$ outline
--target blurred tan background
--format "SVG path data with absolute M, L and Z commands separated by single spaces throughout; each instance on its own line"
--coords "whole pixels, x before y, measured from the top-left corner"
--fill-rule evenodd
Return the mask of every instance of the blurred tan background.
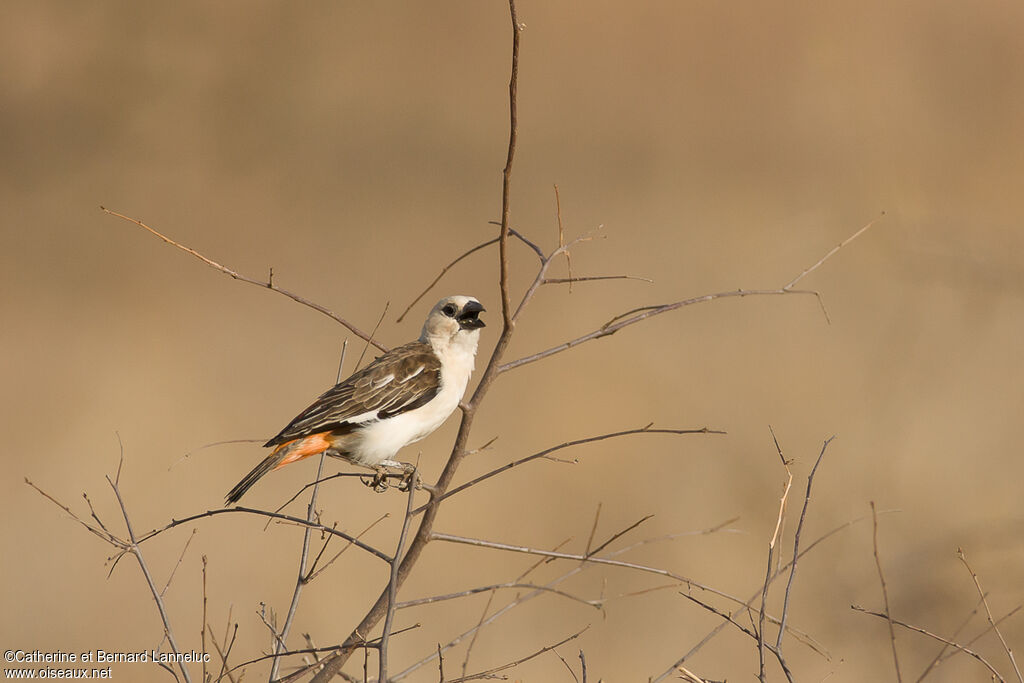
M 603 227 L 603 238 L 573 250 L 576 274 L 630 273 L 654 279 L 545 288 L 523 320 L 509 359 L 593 329 L 623 310 L 716 291 L 780 286 L 883 210 L 886 218 L 804 281 L 824 294 L 831 326 L 811 297 L 747 298 L 687 308 L 502 377 L 478 415 L 470 445 L 499 440 L 465 464 L 461 480 L 558 442 L 644 425 L 724 428 L 728 436 L 638 437 L 565 452 L 580 463 L 535 462 L 451 500 L 437 529 L 524 545 L 583 550 L 599 502 L 601 539 L 648 513 L 656 516 L 620 542 L 708 527 L 739 515 L 727 533 L 646 546 L 623 558 L 663 567 L 744 597 L 759 587 L 784 475 L 768 431 L 772 424 L 797 477 L 785 544 L 789 547 L 807 473 L 825 438 L 837 434 L 816 479 L 805 541 L 877 507 L 901 512 L 881 517 L 879 540 L 895 616 L 949 636 L 977 604 L 977 592 L 954 551 L 964 547 L 998 617 L 1024 600 L 1021 337 L 1024 333 L 1024 5 L 1018 2 L 549 3 L 521 0 L 520 141 L 514 174 L 513 223 L 549 250 L 557 241 L 552 183 L 559 183 L 568 235 Z M 26 476 L 85 515 L 85 490 L 108 526 L 124 529 L 103 475 L 115 472 L 124 443 L 123 492 L 138 531 L 220 505 L 224 493 L 264 455 L 256 443 L 192 450 L 217 440 L 268 438 L 333 381 L 345 331 L 318 313 L 226 277 L 97 208 L 101 204 L 138 218 L 243 273 L 274 280 L 370 329 L 388 300 L 392 302 L 378 336 L 390 346 L 414 338 L 429 304 L 446 293 L 473 293 L 489 307 L 482 355 L 497 337 L 496 250 L 459 265 L 400 325 L 394 318 L 452 257 L 493 235 L 507 141 L 508 7 L 476 0 L 439 3 L 271 3 L 5 2 L 0 10 L 2 196 L 0 408 L 5 436 L 2 648 L 136 651 L 160 644 L 161 624 L 136 564 L 125 560 L 107 580 L 107 547 L 22 483 Z M 271 647 L 258 604 L 286 612 L 302 533 L 239 515 L 202 520 L 145 546 L 157 582 L 164 583 L 193 527 L 198 531 L 165 598 L 182 646 L 199 649 L 202 555 L 208 555 L 209 620 L 221 641 L 229 616 L 239 624 L 235 664 Z M 648 680 L 693 646 L 718 621 L 668 588 L 608 603 L 605 615 L 554 596 L 532 601 L 483 631 L 471 654 L 470 672 L 516 659 L 591 623 L 586 635 L 559 650 L 573 666 L 585 649 L 591 680 Z M 869 521 L 822 544 L 799 565 L 790 620 L 829 648 L 830 660 L 787 640 L 798 681 L 894 680 L 885 623 L 850 610 L 850 603 L 881 609 Z M 298 648 L 304 631 L 326 646 L 344 637 L 387 581 L 380 562 L 351 551 L 305 591 L 289 645 Z M 402 599 L 511 580 L 533 559 L 441 544 L 430 547 Z M 390 511 L 366 540 L 391 550 L 404 500 L 342 479 L 322 491 L 323 519 L 353 533 Z M 392 643 L 392 673 L 479 621 L 487 595 L 399 614 L 395 626 L 423 625 Z M 758 667 L 752 642 L 730 629 L 687 664 L 708 679 L 752 680 Z M 593 568 L 564 588 L 587 599 L 665 585 L 657 577 Z M 274 509 L 315 473 L 308 461 L 263 479 L 244 502 Z M 402 454 L 436 478 L 455 432 L 456 420 Z M 920 635 L 897 633 L 905 680 L 916 676 L 939 648 Z M 526 681 L 571 681 L 562 663 L 549 653 L 510 673 Z M 961 655 L 938 668 L 930 681 L 988 680 L 978 663 Z M 117 680 L 169 680 L 160 669 L 124 664 L 113 669 Z M 513 248 L 516 293 L 532 278 L 533 256 Z M 1024 619 L 1018 614 L 1002 625 L 1006 639 L 1024 653 Z M 990 634 L 975 647 L 1008 674 L 1006 656 Z M 464 643 L 445 658 L 449 678 L 462 667 Z M 541 582 L 571 567 L 551 563 L 536 573 Z M 407 680 L 437 680 L 433 663 Z M 966 641 L 984 625 L 978 614 L 960 637 Z M 349 344 L 350 371 L 362 344 Z M 515 596 L 498 593 L 492 611 Z

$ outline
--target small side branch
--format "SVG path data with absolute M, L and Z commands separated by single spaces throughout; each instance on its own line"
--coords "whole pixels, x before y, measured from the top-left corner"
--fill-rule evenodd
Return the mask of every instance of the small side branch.
M 640 308 L 617 316 L 594 331 L 539 352 L 499 365 L 498 371 L 503 372 L 550 357 L 586 342 L 609 336 L 626 327 L 639 323 L 652 317 L 688 306 L 724 298 L 797 294 L 814 295 L 821 304 L 821 294 L 814 290 L 794 289 L 796 284 L 823 264 L 842 248 L 860 236 L 877 222 L 880 218 L 872 221 L 828 252 L 813 265 L 805 269 L 788 283 L 776 289 L 741 289 L 715 293 L 682 300 L 667 304 Z
M 962 548 L 957 548 L 957 554 L 971 576 L 979 595 L 985 610 L 986 616 L 991 628 L 995 633 L 999 641 L 1011 664 L 1019 683 L 1024 683 L 1024 679 L 1015 659 L 1012 649 L 1010 648 L 998 627 L 994 619 L 985 594 L 981 586 L 977 575 L 967 560 Z
M 330 318 L 348 329 L 354 334 L 372 344 L 383 352 L 389 351 L 387 347 L 373 340 L 371 336 L 332 311 L 299 295 L 279 287 L 273 281 L 272 269 L 267 281 L 264 281 L 241 274 L 205 256 L 199 252 L 168 237 L 139 220 L 100 206 L 101 211 L 110 215 L 135 224 L 149 232 L 163 241 L 195 257 L 204 263 L 236 280 L 274 291 L 300 304 L 308 307 Z
M 973 657 L 988 669 L 992 676 L 1001 683 L 1005 683 L 1003 676 L 980 654 L 953 641 L 928 631 L 924 629 L 893 618 L 888 612 L 882 613 L 868 610 L 858 605 L 851 605 L 851 609 L 886 620 L 890 624 L 894 624 L 911 631 L 917 632 Z
M 882 590 L 885 612 L 887 619 L 897 680 L 898 683 L 902 681 L 895 636 L 894 621 L 892 617 L 886 584 L 878 550 L 878 543 L 877 534 L 878 530 L 877 517 L 874 501 L 871 501 L 870 506 L 872 511 L 873 527 L 873 540 L 874 556 Z
M 179 655 L 180 651 L 177 644 L 167 611 L 160 592 L 157 588 L 140 549 L 135 535 L 123 500 L 117 483 L 108 476 L 107 480 L 116 497 L 124 519 L 130 543 L 126 550 L 135 557 L 146 581 L 155 602 L 163 624 L 165 635 L 174 655 Z M 184 662 L 178 661 L 179 667 L 186 683 L 191 683 L 191 676 Z

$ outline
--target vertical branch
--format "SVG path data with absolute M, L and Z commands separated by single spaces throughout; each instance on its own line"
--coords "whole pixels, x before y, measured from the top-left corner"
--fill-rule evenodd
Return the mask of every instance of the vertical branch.
M 898 683 L 902 682 L 895 637 L 894 623 L 892 616 L 887 592 L 887 588 L 878 551 L 878 543 L 877 534 L 878 530 L 877 515 L 874 501 L 870 501 L 870 506 L 872 511 L 873 529 L 873 542 L 874 554 L 882 591 L 885 611 L 887 620 L 892 648 L 894 664 Z
M 389 638 L 397 601 L 398 579 L 398 571 L 402 558 L 402 554 L 412 516 L 414 498 L 419 480 L 418 470 L 413 470 L 408 481 L 408 493 L 407 508 L 405 513 L 397 547 L 391 565 L 391 569 L 387 592 L 388 601 L 384 619 L 383 629 L 379 646 L 379 666 L 378 681 L 384 683 L 388 680 L 387 667 Z
M 509 296 L 507 240 L 510 232 L 509 224 L 511 173 L 517 138 L 517 110 L 516 106 L 520 37 L 521 26 L 518 21 L 514 0 L 508 0 L 513 31 L 512 62 L 509 90 L 510 124 L 508 152 L 503 175 L 502 204 L 502 222 L 499 240 L 499 285 L 501 292 L 503 328 L 485 369 L 470 401 L 462 405 L 463 415 L 450 456 L 436 483 L 428 489 L 430 496 L 421 521 L 405 555 L 393 565 L 389 584 L 345 641 L 344 646 L 337 654 L 325 660 L 311 683 L 327 683 L 339 672 L 361 641 L 359 634 L 370 632 L 387 614 L 393 591 L 397 591 L 411 572 L 429 541 L 442 497 L 448 489 L 466 453 L 466 446 L 476 410 L 498 373 L 501 360 L 512 336 L 514 325 Z
M 307 566 L 311 537 L 316 516 L 315 507 L 321 477 L 326 455 L 322 452 L 307 511 L 307 520 L 309 524 L 305 528 L 295 588 L 286 618 L 279 635 L 275 640 L 274 653 L 269 680 L 274 681 L 277 676 L 281 660 L 278 655 L 286 649 L 285 643 L 294 619 L 303 587 L 308 582 L 307 571 Z
M 207 620 L 207 559 L 206 555 L 202 555 L 202 581 L 203 603 L 202 618 L 201 641 L 203 660 L 203 683 L 207 683 L 208 679 L 207 664 L 207 651 L 206 642 Z
M 768 589 L 772 579 L 773 567 L 773 560 L 776 556 L 775 550 L 780 537 L 780 533 L 793 480 L 793 476 L 789 466 L 790 462 L 786 460 L 773 430 L 769 424 L 775 446 L 781 461 L 786 471 L 787 479 L 780 501 L 776 525 L 769 546 L 766 572 L 761 594 L 761 601 L 757 634 L 757 639 L 759 663 L 759 673 L 758 678 L 761 683 L 766 683 L 765 654 L 765 636 L 764 632 Z M 777 655 L 781 662 L 781 653 L 776 652 Z
M 807 511 L 811 497 L 811 493 L 814 477 L 829 445 L 836 438 L 834 434 L 824 442 L 818 457 L 808 477 L 804 502 L 794 538 L 793 549 L 793 559 L 790 565 L 790 574 L 787 582 L 780 622 L 779 632 L 776 642 L 776 648 L 781 654 L 783 636 L 785 632 L 791 593 L 795 574 L 800 554 L 800 539 Z
M 507 158 L 503 173 L 501 230 L 499 239 L 500 267 L 500 283 L 503 323 L 506 331 L 513 325 L 508 283 L 508 261 L 507 246 L 509 230 L 511 175 L 517 140 L 517 91 L 520 35 L 521 31 L 514 0 L 509 0 L 509 5 L 513 34 L 513 44 L 511 70 L 509 85 L 509 101 L 510 131 Z

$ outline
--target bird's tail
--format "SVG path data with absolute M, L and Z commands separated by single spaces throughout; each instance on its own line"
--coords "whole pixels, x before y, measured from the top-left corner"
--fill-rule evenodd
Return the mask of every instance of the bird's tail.
M 261 462 L 240 481 L 226 496 L 227 505 L 237 503 L 244 494 L 261 478 L 269 472 L 291 463 L 322 452 L 331 447 L 331 442 L 327 439 L 331 432 L 323 432 L 296 439 L 280 444 Z

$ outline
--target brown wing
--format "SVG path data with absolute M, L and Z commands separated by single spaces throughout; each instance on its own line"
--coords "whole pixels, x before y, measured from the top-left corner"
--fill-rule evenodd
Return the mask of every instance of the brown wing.
M 268 447 L 307 435 L 331 430 L 348 431 L 360 423 L 390 417 L 420 407 L 432 399 L 441 389 L 440 361 L 427 343 L 416 341 L 391 350 L 369 365 L 327 391 L 288 424 L 280 433 L 264 445 Z

